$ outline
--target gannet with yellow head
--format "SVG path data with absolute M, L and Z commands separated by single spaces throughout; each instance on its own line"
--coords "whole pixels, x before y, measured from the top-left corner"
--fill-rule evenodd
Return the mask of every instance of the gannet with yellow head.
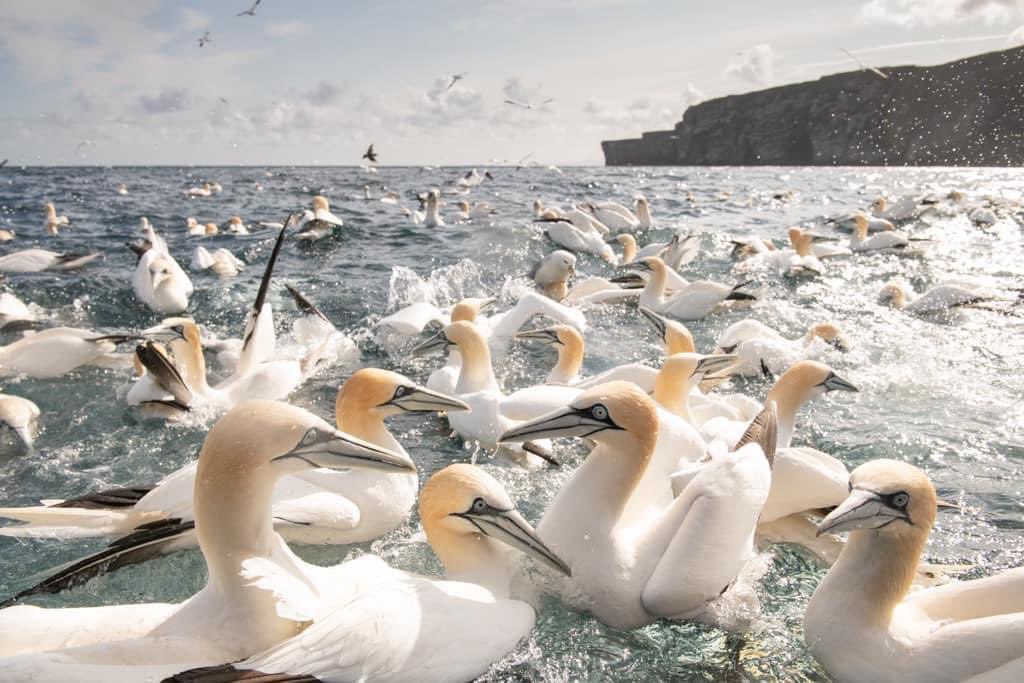
M 565 563 L 544 543 L 516 508 L 500 484 L 484 471 L 469 464 L 455 464 L 442 469 L 426 483 L 420 497 L 420 514 L 427 539 L 444 566 L 445 580 L 422 576 L 391 568 L 374 556 L 365 556 L 327 571 L 333 578 L 359 584 L 359 590 L 346 602 L 337 601 L 336 612 L 317 620 L 299 635 L 248 659 L 195 674 L 229 676 L 281 674 L 323 680 L 439 681 L 456 683 L 477 678 L 495 661 L 512 651 L 532 630 L 535 618 L 531 605 L 509 597 L 511 579 L 519 574 L 521 555 L 513 549 L 559 572 L 569 573 Z M 458 643 L 458 656 L 453 656 L 452 643 Z
M 44 230 L 45 234 L 55 235 L 59 234 L 61 227 L 70 226 L 70 222 L 66 215 L 58 216 L 55 208 L 52 202 L 45 202 L 43 208 L 45 213 Z
M 990 306 L 1001 302 L 1012 305 L 1014 301 L 958 285 L 939 285 L 931 288 L 918 296 L 905 283 L 894 281 L 883 286 L 878 295 L 879 302 L 899 310 L 918 315 L 945 314 L 959 308 L 976 308 L 1005 313 L 1005 309 Z
M 833 351 L 846 352 L 850 345 L 839 326 L 830 322 L 815 323 L 802 338 L 790 340 L 774 329 L 757 320 L 745 319 L 733 323 L 720 334 L 716 343 L 716 352 L 736 354 L 740 360 L 731 372 L 745 376 L 764 376 L 775 377 L 800 360 L 819 358 Z
M 241 217 L 237 215 L 230 217 L 226 229 L 226 231 L 231 234 L 242 235 L 246 235 L 250 232 L 248 228 L 244 223 Z
M 691 282 L 667 299 L 665 293 L 668 276 L 667 267 L 661 258 L 655 256 L 639 259 L 635 265 L 651 274 L 640 296 L 640 305 L 656 312 L 682 320 L 696 320 L 705 317 L 727 301 L 740 300 L 755 300 L 756 296 L 739 290 L 745 283 L 734 286 L 730 286 L 708 281 L 697 281 Z
M 632 629 L 662 618 L 685 618 L 703 614 L 708 603 L 716 598 L 733 579 L 752 552 L 752 540 L 758 514 L 768 493 L 771 472 L 760 445 L 752 442 L 734 453 L 712 457 L 691 479 L 684 492 L 658 510 L 630 516 L 630 499 L 636 495 L 653 457 L 659 437 L 658 407 L 644 392 L 629 382 L 611 382 L 586 391 L 568 406 L 508 431 L 500 438 L 515 441 L 544 437 L 587 437 L 597 444 L 556 496 L 538 527 L 538 534 L 569 565 L 573 578 L 562 594 L 613 628 Z
M 127 665 L 136 677 L 177 668 L 234 661 L 296 635 L 317 618 L 329 587 L 317 583 L 318 569 L 297 558 L 273 529 L 271 498 L 277 479 L 321 468 L 336 469 L 368 468 L 391 472 L 407 472 L 415 469 L 408 457 L 359 440 L 337 430 L 305 410 L 277 402 L 250 400 L 224 415 L 211 429 L 201 450 L 195 483 L 196 529 L 209 574 L 205 588 L 181 604 L 144 604 L 83 608 L 48 609 L 20 606 L 0 610 L 0 665 L 8 676 L 53 680 L 79 680 L 76 667 L 83 667 L 83 675 L 101 666 L 111 667 L 107 680 L 124 675 Z
M 883 230 L 871 231 L 872 220 L 865 214 L 856 214 L 855 219 L 855 228 L 850 240 L 849 248 L 854 252 L 860 253 L 872 251 L 879 251 L 889 253 L 896 253 L 908 250 L 910 242 L 906 235 L 898 232 L 889 223 L 890 227 Z M 869 232 L 876 232 L 870 236 Z
M 936 491 L 925 473 L 913 465 L 893 460 L 874 460 L 856 468 L 849 477 L 849 497 L 818 524 L 818 534 L 850 531 L 849 538 L 838 559 L 809 600 L 804 619 L 804 638 L 810 652 L 834 679 L 846 681 L 906 681 L 1019 680 L 1024 668 L 1024 568 L 1013 569 L 987 578 L 953 583 L 908 593 L 937 512 Z
M 321 195 L 317 195 L 312 198 L 312 208 L 303 210 L 296 227 L 295 239 L 311 241 L 325 237 L 332 232 L 335 227 L 343 227 L 343 220 L 331 212 L 328 199 Z

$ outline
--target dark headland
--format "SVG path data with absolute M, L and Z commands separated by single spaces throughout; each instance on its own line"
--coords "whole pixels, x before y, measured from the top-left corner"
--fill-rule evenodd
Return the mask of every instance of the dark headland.
M 867 70 L 829 75 L 818 80 L 708 100 L 688 108 L 673 130 L 646 132 L 640 138 L 602 141 L 606 165 L 817 165 L 1024 166 L 1024 47 L 983 54 L 936 66 L 881 67 L 887 80 Z

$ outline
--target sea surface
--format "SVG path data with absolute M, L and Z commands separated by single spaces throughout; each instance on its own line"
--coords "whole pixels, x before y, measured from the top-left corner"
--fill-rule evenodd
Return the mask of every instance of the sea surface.
M 453 183 L 467 168 L 383 168 L 373 175 L 357 168 L 289 167 L 6 168 L 0 171 L 0 227 L 16 230 L 17 239 L 0 245 L 0 255 L 35 245 L 59 251 L 101 250 L 104 258 L 77 272 L 12 275 L 5 287 L 36 306 L 49 322 L 107 331 L 140 330 L 161 320 L 134 297 L 130 279 L 136 258 L 123 244 L 136 237 L 139 216 L 148 216 L 185 267 L 195 246 L 226 247 L 250 265 L 235 279 L 192 273 L 196 289 L 187 313 L 221 337 L 238 337 L 275 236 L 271 229 L 244 236 L 188 237 L 186 216 L 223 225 L 236 213 L 248 222 L 281 220 L 316 194 L 326 195 L 347 226 L 316 244 L 285 243 L 271 292 L 279 334 L 285 335 L 296 312 L 283 286 L 286 282 L 304 291 L 359 347 L 358 357 L 320 373 L 294 393 L 291 401 L 330 419 L 337 387 L 355 370 L 366 365 L 393 369 L 424 382 L 441 357 L 410 357 L 408 350 L 418 339 L 398 340 L 375 333 L 374 321 L 416 299 L 447 306 L 463 296 L 497 295 L 504 309 L 531 286 L 525 275 L 540 256 L 554 248 L 531 218 L 534 197 L 558 206 L 586 199 L 628 201 L 639 191 L 649 197 L 657 226 L 638 240 L 664 240 L 676 229 L 700 234 L 701 254 L 684 275 L 733 282 L 730 238 L 756 235 L 782 241 L 790 224 L 832 231 L 821 219 L 864 207 L 876 196 L 964 191 L 971 199 L 1021 200 L 1021 171 L 1003 169 L 747 168 L 500 168 L 468 197 L 499 209 L 491 223 L 455 224 Z M 853 348 L 827 357 L 837 373 L 860 387 L 860 394 L 832 393 L 801 411 L 794 443 L 815 446 L 843 460 L 850 468 L 877 457 L 900 458 L 926 469 L 944 499 L 959 502 L 963 511 L 941 513 L 925 553 L 932 562 L 971 565 L 965 576 L 981 576 L 1024 564 L 1024 319 L 972 310 L 947 321 L 922 320 L 877 304 L 877 292 L 889 279 L 904 279 L 919 291 L 943 282 L 967 283 L 999 291 L 1024 287 L 1024 241 L 1017 213 L 982 231 L 962 215 L 932 217 L 910 226 L 912 233 L 931 239 L 921 257 L 867 256 L 831 262 L 824 277 L 793 281 L 768 272 L 755 277 L 760 299 L 751 309 L 728 312 L 689 324 L 700 350 L 709 351 L 725 326 L 748 315 L 797 338 L 813 323 L 831 319 L 843 328 Z M 618 632 L 549 598 L 541 602 L 535 633 L 484 678 L 495 680 L 826 680 L 802 642 L 803 608 L 824 572 L 808 553 L 794 547 L 774 546 L 761 557 L 767 570 L 757 587 L 761 608 L 744 634 L 697 624 L 664 621 L 632 632 Z M 33 453 L 0 455 L 0 505 L 26 505 L 119 485 L 150 484 L 195 458 L 209 424 L 165 425 L 133 416 L 118 393 L 130 371 L 85 367 L 57 380 L 3 378 L 4 390 L 32 399 L 42 408 L 42 429 Z M 198 551 L 186 551 L 96 579 L 67 593 L 30 600 L 49 607 L 182 600 L 203 586 L 206 568 Z M 631 307 L 589 308 L 585 375 L 628 361 L 660 362 L 661 353 L 652 329 Z M 103 547 L 103 539 L 61 541 L 0 538 L 0 597 L 25 587 L 45 571 Z M 477 460 L 501 481 L 534 524 L 584 452 L 581 443 L 558 443 L 563 469 L 524 472 L 483 455 Z M 301 556 L 325 565 L 373 551 L 402 569 L 439 572 L 414 513 L 408 524 L 375 542 L 354 547 L 298 547 Z M 393 418 L 389 426 L 418 463 L 423 481 L 440 467 L 472 456 L 438 416 Z M 445 194 L 447 227 L 414 226 L 392 205 L 362 199 L 364 184 L 379 198 L 382 184 L 415 208 L 414 194 L 439 186 Z M 496 369 L 507 390 L 542 381 L 555 358 L 551 349 L 517 343 Z M 49 199 L 74 225 L 57 237 L 44 236 L 41 204 Z M 187 199 L 184 189 L 214 179 L 225 189 L 211 198 Z M 760 378 L 733 382 L 730 389 L 763 398 L 769 382 Z M 611 276 L 615 269 L 591 256 L 580 256 L 580 273 Z M 788 202 L 773 196 L 792 190 Z M 114 193 L 123 182 L 130 194 Z

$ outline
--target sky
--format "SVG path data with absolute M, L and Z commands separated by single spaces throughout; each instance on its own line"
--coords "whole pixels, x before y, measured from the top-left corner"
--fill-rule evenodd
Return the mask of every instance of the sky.
M 153 164 L 184 165 L 357 164 L 368 143 L 374 143 L 382 165 L 515 163 L 524 157 L 543 164 L 601 164 L 600 141 L 672 127 L 687 107 L 704 99 L 808 80 L 858 67 L 839 47 L 846 48 L 869 66 L 936 64 L 983 52 L 1024 44 L 1024 0 L 786 0 L 747 2 L 680 0 L 372 0 L 262 0 L 253 16 L 237 16 L 252 0 L 167 1 L 163 0 L 0 0 L 0 156 L 15 164 Z M 210 41 L 201 48 L 197 39 L 208 31 Z M 454 73 L 465 77 L 449 88 Z

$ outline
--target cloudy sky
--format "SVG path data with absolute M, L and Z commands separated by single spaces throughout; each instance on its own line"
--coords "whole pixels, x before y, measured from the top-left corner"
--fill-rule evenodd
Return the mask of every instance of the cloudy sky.
M 857 66 L 837 48 L 846 47 L 869 65 L 931 64 L 1024 43 L 1024 0 L 780 0 L 776 2 L 732 2 L 685 0 L 549 0 L 405 1 L 263 0 L 253 16 L 235 17 L 251 0 L 180 2 L 156 0 L 54 0 L 19 2 L 0 3 L 0 155 L 17 164 L 354 164 L 369 142 L 374 142 L 384 164 L 444 164 L 513 161 L 527 154 L 544 163 L 599 163 L 601 139 L 633 136 L 644 130 L 671 127 L 686 106 L 702 99 L 805 80 Z M 536 105 L 529 110 L 503 103 L 506 99 Z M 465 78 L 449 89 L 450 75 L 465 72 Z M 196 40 L 207 31 L 212 41 L 200 49 Z

